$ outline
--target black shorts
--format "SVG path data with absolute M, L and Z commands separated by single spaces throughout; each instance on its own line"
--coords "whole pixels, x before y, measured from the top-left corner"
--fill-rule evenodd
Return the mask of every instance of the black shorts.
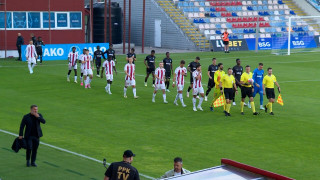
M 42 48 L 41 50 L 37 50 L 37 54 L 38 56 L 42 56 L 43 52 L 42 53 Z
M 224 91 L 225 99 L 229 99 L 229 100 L 233 99 L 234 93 L 234 92 L 233 88 L 224 88 Z
M 252 91 L 252 87 L 241 87 L 241 94 L 242 98 L 246 98 L 248 95 L 249 98 L 254 96 L 251 94 L 253 94 Z
M 146 71 L 147 74 L 150 74 L 155 72 L 155 68 L 147 68 Z
M 191 72 L 190 77 L 190 84 L 193 84 L 193 77 Z
M 229 41 L 223 41 L 224 46 L 225 45 L 229 45 Z
M 165 77 L 166 79 L 170 79 L 171 77 L 171 72 L 170 71 L 166 71 L 165 73 Z
M 96 68 L 100 68 L 101 66 L 101 60 L 96 59 L 95 64 L 96 64 Z
M 213 88 L 215 85 L 215 83 L 213 79 L 209 79 L 208 82 L 208 88 Z
M 275 99 L 275 95 L 274 88 L 267 88 L 265 89 L 266 93 L 267 99 L 271 99 L 269 98 Z

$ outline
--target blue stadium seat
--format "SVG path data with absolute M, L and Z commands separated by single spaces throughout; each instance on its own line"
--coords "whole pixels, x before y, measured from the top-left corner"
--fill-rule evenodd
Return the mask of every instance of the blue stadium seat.
M 201 18 L 199 19 L 199 23 L 205 23 L 205 20 Z
M 190 1 L 189 6 L 194 6 L 194 4 L 195 3 L 191 2 Z
M 284 10 L 280 10 L 279 13 L 280 15 L 284 15 L 284 13 L 285 15 Z
M 194 7 L 194 12 L 199 12 L 201 10 L 197 7 Z
M 216 28 L 220 29 L 221 28 L 221 24 L 216 24 Z M 220 32 L 220 34 L 221 34 L 221 33 Z
M 314 33 L 315 32 L 311 31 L 307 34 L 310 36 L 314 36 Z
M 210 13 L 210 17 L 215 17 L 217 16 L 213 13 Z
M 258 6 L 258 10 L 261 11 L 263 10 L 263 6 Z
M 269 3 L 265 0 L 263 2 L 264 5 L 267 5 Z
M 296 15 L 296 13 L 292 10 L 290 10 L 290 14 L 292 15 Z
M 205 23 L 210 23 L 210 19 L 208 18 L 206 18 L 204 19 Z
M 272 34 L 271 36 L 272 38 L 276 38 L 277 36 L 277 34 Z
M 271 15 L 271 13 L 269 13 L 266 11 L 265 10 L 264 15 L 267 16 Z M 273 12 L 272 10 L 271 12 Z
M 258 10 L 257 6 L 254 6 L 252 7 L 254 11 L 257 11 Z
M 304 26 L 303 29 L 304 31 L 308 31 L 309 30 L 308 26 Z
M 263 6 L 263 10 L 267 11 L 268 10 L 268 6 Z
M 221 17 L 221 13 L 220 12 L 216 12 L 215 14 L 217 17 Z
M 255 30 L 253 29 L 249 29 L 249 33 L 255 33 Z
M 183 6 L 183 2 L 178 2 L 178 6 L 181 7 Z
M 183 8 L 183 12 L 189 12 L 189 8 Z
M 199 20 L 198 19 L 194 19 L 193 22 L 195 23 L 199 23 Z
M 261 16 L 264 16 L 264 13 L 260 11 L 257 13 Z
M 210 12 L 210 8 L 209 7 L 205 7 L 205 11 L 208 12 Z
M 232 16 L 235 17 L 237 17 L 238 16 L 236 12 L 232 12 Z
M 265 30 L 268 34 L 269 33 L 271 32 L 271 28 L 265 28 Z
M 216 30 L 216 34 L 222 34 L 220 30 Z
M 228 7 L 230 6 L 226 7 L 226 10 L 230 12 L 231 10 L 232 12 L 232 7 Z
M 271 28 L 271 32 L 274 33 L 276 32 L 276 28 Z
M 244 29 L 243 32 L 243 33 L 247 33 L 245 34 L 249 33 L 249 30 L 248 29 Z
M 242 7 L 241 6 L 237 6 L 237 11 L 242 11 Z
M 232 6 L 232 11 L 237 11 L 237 10 L 236 6 Z
M 239 34 L 238 37 L 239 39 L 243 39 L 243 35 L 241 34 Z
M 253 11 L 253 10 L 252 6 L 248 6 L 247 9 L 247 10 L 252 11 Z
M 281 5 L 284 4 L 282 1 L 283 0 L 279 0 L 278 3 L 279 4 Z
M 257 1 L 252 1 L 252 2 L 253 5 L 257 5 L 258 4 Z
M 204 2 L 200 2 L 199 5 L 201 6 L 205 6 L 205 3 Z
M 211 12 L 215 12 L 216 11 L 215 8 L 211 7 L 210 10 Z
M 183 2 L 183 6 L 187 6 L 185 7 L 189 6 L 188 2 Z
M 281 21 L 282 20 L 286 20 L 285 17 L 286 16 L 280 16 Z
M 228 23 L 226 24 L 227 28 L 230 28 L 228 29 L 232 28 L 232 24 L 231 23 Z

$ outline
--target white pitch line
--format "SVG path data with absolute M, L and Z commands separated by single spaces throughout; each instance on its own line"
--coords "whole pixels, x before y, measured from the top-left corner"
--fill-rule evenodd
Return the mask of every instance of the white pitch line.
M 102 164 L 104 162 L 102 161 L 97 159 L 81 154 L 65 149 L 49 144 L 45 143 L 40 141 L 40 144 L 50 147 L 54 149 L 55 149 L 68 153 L 87 159 L 97 162 Z M 13 133 L 11 133 L 11 132 L 0 129 L 0 132 L 4 132 L 3 133 L 18 137 L 20 135 Z M 139 173 L 142 176 L 148 179 L 154 179 L 156 178 L 150 177 L 150 176 Z M 108 165 L 110 165 L 110 163 L 105 163 Z

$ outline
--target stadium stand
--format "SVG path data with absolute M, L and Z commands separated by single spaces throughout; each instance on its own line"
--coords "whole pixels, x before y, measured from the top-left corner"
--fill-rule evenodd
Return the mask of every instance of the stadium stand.
M 212 40 L 221 39 L 221 34 L 224 28 L 228 28 L 228 30 L 231 35 L 231 39 L 254 38 L 256 37 L 256 31 L 258 24 L 260 30 L 259 35 L 261 38 L 278 36 L 287 31 L 287 26 L 288 24 L 287 19 L 291 16 L 297 16 L 295 9 L 291 9 L 287 4 L 287 1 L 277 0 L 249 0 L 245 1 L 215 0 L 172 0 L 176 6 L 194 26 L 198 28 L 201 33 L 203 33 L 208 40 Z M 308 34 L 315 35 L 319 35 L 315 28 L 303 22 L 297 23 L 293 22 L 292 33 L 295 36 L 299 36 Z

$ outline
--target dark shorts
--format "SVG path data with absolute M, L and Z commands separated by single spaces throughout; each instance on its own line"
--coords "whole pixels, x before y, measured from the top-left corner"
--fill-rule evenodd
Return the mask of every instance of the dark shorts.
M 267 99 L 271 99 L 269 98 L 275 99 L 275 95 L 274 88 L 267 88 L 265 89 L 266 93 Z
M 212 88 L 216 85 L 215 84 L 213 79 L 209 79 L 208 82 L 208 88 Z
M 166 79 L 170 79 L 171 77 L 171 72 L 170 71 L 166 71 L 165 73 L 165 77 Z
M 37 54 L 38 56 L 42 56 L 43 52 L 42 53 L 42 49 L 40 50 L 37 49 Z
M 234 93 L 234 92 L 233 88 L 224 88 L 224 91 L 225 99 L 229 99 L 229 100 L 233 99 Z
M 147 74 L 150 74 L 155 72 L 155 68 L 147 68 L 146 71 Z
M 229 41 L 223 41 L 224 46 L 225 45 L 229 45 Z
M 191 73 L 190 76 L 190 84 L 193 84 L 193 77 Z
M 97 68 L 100 68 L 101 66 L 101 60 L 96 59 L 95 63 Z
M 249 99 L 251 97 L 253 97 L 252 92 L 252 87 L 242 87 L 241 90 L 241 96 L 242 98 L 246 98 L 248 95 Z

